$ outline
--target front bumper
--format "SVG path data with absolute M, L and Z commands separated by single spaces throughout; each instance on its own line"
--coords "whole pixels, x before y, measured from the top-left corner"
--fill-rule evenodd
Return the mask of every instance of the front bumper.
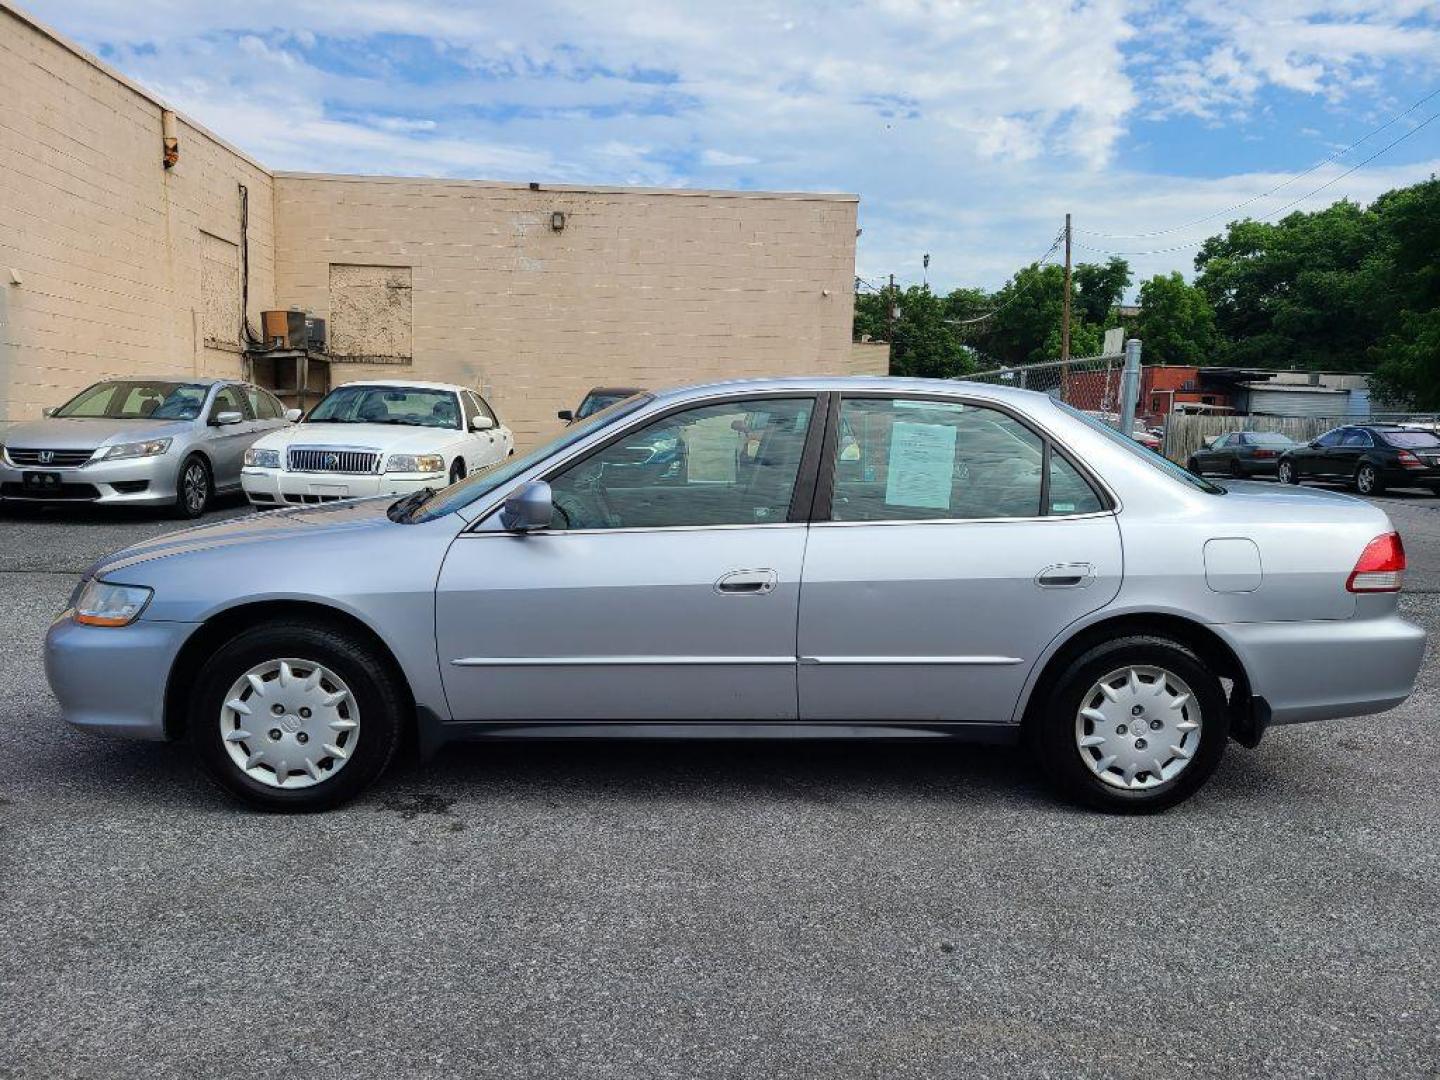
M 76 728 L 139 739 L 160 740 L 165 739 L 164 711 L 166 687 L 176 655 L 196 626 L 186 623 L 139 620 L 125 627 L 109 628 L 80 625 L 66 614 L 52 623 L 45 640 L 45 668 L 49 685 L 59 701 L 64 719 Z
M 386 473 L 380 474 L 296 473 L 283 470 L 246 467 L 241 474 L 242 487 L 251 503 L 260 507 L 331 502 L 339 500 L 392 494 L 397 496 L 407 494 L 427 486 L 438 488 L 449 483 L 445 473 Z
M 1246 670 L 1253 695 L 1269 704 L 1272 724 L 1279 725 L 1370 714 L 1396 707 L 1410 696 L 1422 663 L 1426 641 L 1424 631 L 1394 614 L 1377 617 L 1327 621 L 1227 624 L 1212 626 L 1234 650 Z
M 0 497 L 6 501 L 44 503 L 88 503 L 147 506 L 166 505 L 175 502 L 179 459 L 172 452 L 152 457 L 90 463 L 73 468 L 17 467 L 0 458 Z M 61 480 L 58 488 L 42 491 L 28 490 L 24 484 L 24 473 L 43 473 L 58 476 Z

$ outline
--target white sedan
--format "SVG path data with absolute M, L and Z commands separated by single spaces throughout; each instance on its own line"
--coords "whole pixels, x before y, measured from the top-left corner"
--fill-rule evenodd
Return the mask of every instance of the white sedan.
M 241 483 L 251 503 L 262 509 L 286 504 L 310 504 L 382 494 L 405 494 L 422 488 L 445 486 L 513 454 L 513 435 L 480 395 L 465 387 L 437 383 L 387 380 L 350 383 L 333 389 L 300 423 L 257 441 L 245 454 Z

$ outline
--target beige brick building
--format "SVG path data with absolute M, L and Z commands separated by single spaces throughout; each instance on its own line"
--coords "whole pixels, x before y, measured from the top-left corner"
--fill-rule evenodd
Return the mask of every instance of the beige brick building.
M 655 386 L 749 375 L 884 370 L 884 350 L 851 350 L 856 197 L 849 195 L 583 187 L 273 172 L 184 117 L 172 117 L 180 156 L 170 169 L 162 163 L 167 108 L 149 93 L 0 0 L 0 426 L 31 417 L 98 378 L 125 373 L 240 374 L 245 341 L 240 310 L 257 330 L 262 309 L 294 307 L 328 320 L 332 383 L 390 374 L 466 383 L 482 390 L 525 445 L 555 429 L 554 413 L 597 383 Z

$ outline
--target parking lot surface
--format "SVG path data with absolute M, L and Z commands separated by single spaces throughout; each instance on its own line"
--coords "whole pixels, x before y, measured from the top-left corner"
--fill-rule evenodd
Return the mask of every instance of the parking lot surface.
M 999 748 L 813 745 L 512 746 L 455 748 L 426 768 L 403 764 L 358 802 L 325 816 L 275 817 L 241 810 L 196 773 L 183 747 L 113 742 L 65 728 L 40 668 L 43 630 L 91 559 L 174 525 L 147 517 L 70 511 L 0 519 L 0 641 L 0 1077 L 707 1077 L 1434 1076 L 1440 1068 L 1440 753 L 1435 736 L 1440 670 L 1431 654 L 1413 699 L 1387 715 L 1274 731 L 1254 753 L 1233 746 L 1213 781 L 1192 801 L 1158 818 L 1107 818 L 1056 803 L 1019 752 Z M 1377 500 L 1398 523 L 1411 556 L 1405 611 L 1434 635 L 1440 628 L 1440 499 L 1401 494 Z

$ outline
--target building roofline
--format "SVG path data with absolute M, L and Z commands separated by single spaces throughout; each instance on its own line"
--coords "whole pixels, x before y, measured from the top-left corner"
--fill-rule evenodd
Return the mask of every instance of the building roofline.
M 183 111 L 176 109 L 156 94 L 65 36 L 8 0 L 0 0 L 0 12 L 10 15 L 42 35 L 161 110 L 174 113 L 178 120 L 240 158 L 253 167 L 267 175 L 273 176 L 273 171 L 245 151 L 224 139 Z
M 859 203 L 859 194 L 834 192 L 794 192 L 758 190 L 644 187 L 620 185 L 566 184 L 539 182 L 533 186 L 528 182 L 428 176 L 406 176 L 273 170 L 270 174 L 277 180 L 292 180 L 354 183 L 417 184 L 530 191 L 541 193 L 644 195 Z

